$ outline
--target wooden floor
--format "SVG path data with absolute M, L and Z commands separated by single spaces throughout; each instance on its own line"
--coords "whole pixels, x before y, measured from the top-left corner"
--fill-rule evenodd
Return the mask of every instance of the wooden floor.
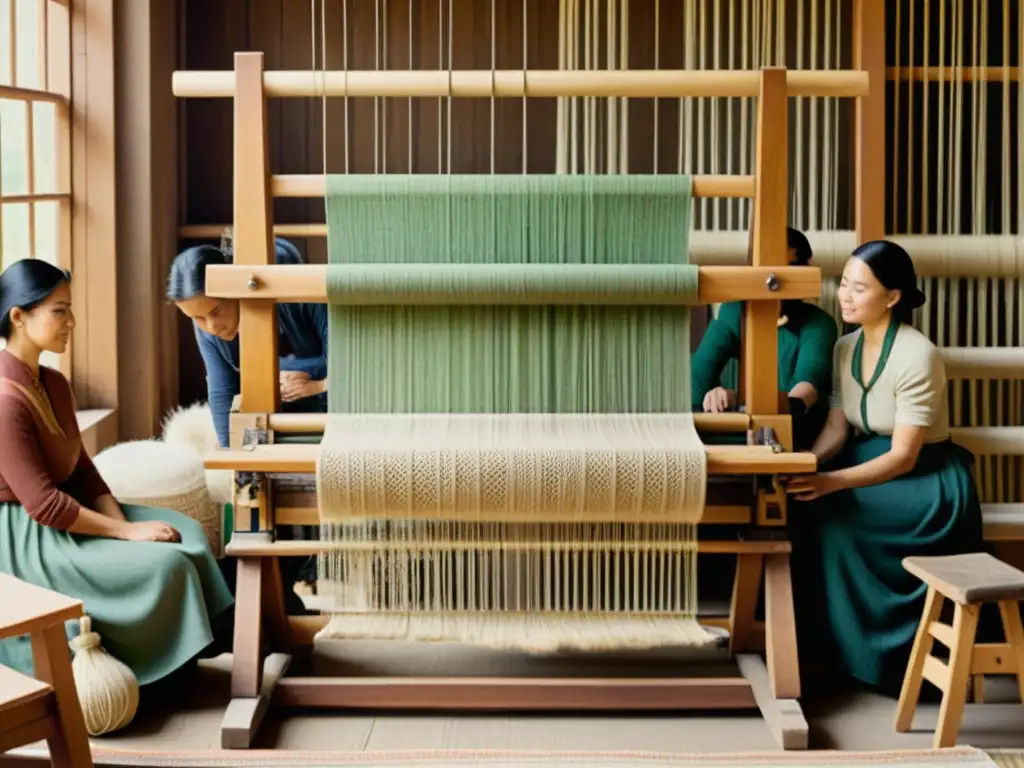
M 757 713 L 686 714 L 676 717 L 636 715 L 581 716 L 561 715 L 486 715 L 482 716 L 404 715 L 377 716 L 372 713 L 287 712 L 280 716 L 272 711 L 255 746 L 265 748 L 322 750 L 468 749 L 597 750 L 639 750 L 694 752 L 766 752 L 778 749 Z M 230 655 L 204 662 L 178 701 L 149 702 L 133 724 L 123 732 L 96 740 L 100 744 L 121 749 L 189 751 L 219 748 L 219 724 L 229 695 Z M 811 726 L 812 749 L 869 750 L 930 748 L 938 706 L 922 704 L 913 732 L 903 735 L 893 732 L 894 701 L 869 693 L 829 686 L 815 688 L 813 679 L 804 699 L 804 709 Z M 992 703 L 968 705 L 959 743 L 984 748 L 1024 748 L 1024 707 L 1016 702 L 1012 681 L 990 678 L 985 691 Z M 410 658 L 400 652 L 354 651 L 339 644 L 317 646 L 317 673 L 337 673 L 337 667 L 401 671 Z M 418 650 L 415 658 L 431 673 L 445 674 L 454 666 L 479 663 L 485 654 L 470 659 L 439 649 L 429 656 Z M 504 664 L 505 673 L 515 673 L 515 661 Z

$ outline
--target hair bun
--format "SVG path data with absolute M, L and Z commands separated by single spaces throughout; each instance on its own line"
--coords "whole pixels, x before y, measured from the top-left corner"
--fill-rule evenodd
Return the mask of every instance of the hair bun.
M 925 294 L 918 287 L 913 287 L 902 293 L 901 303 L 906 305 L 908 309 L 914 310 L 925 304 L 926 300 Z

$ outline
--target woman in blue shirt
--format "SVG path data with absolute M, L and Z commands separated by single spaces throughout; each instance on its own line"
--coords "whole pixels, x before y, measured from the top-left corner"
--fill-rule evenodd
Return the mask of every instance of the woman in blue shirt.
M 209 403 L 219 444 L 223 447 L 229 446 L 229 416 L 234 397 L 240 393 L 238 328 L 239 324 L 239 300 L 205 296 L 205 267 L 232 263 L 230 257 L 220 249 L 210 245 L 202 245 L 185 250 L 175 258 L 170 271 L 167 296 L 192 321 L 197 342 L 206 370 Z M 328 321 L 326 305 L 322 303 L 287 303 L 277 305 L 282 410 L 294 412 L 326 412 Z M 304 261 L 295 246 L 279 237 L 276 241 L 276 263 L 281 264 L 300 264 Z
M 193 322 L 194 332 L 206 371 L 208 398 L 218 442 L 223 447 L 228 447 L 230 414 L 234 397 L 240 393 L 239 300 L 205 296 L 206 266 L 231 264 L 230 255 L 209 244 L 186 249 L 176 257 L 171 266 L 166 296 Z M 328 313 L 324 303 L 285 303 L 276 305 L 278 328 L 281 410 L 287 412 L 327 412 L 327 394 Z M 280 558 L 289 613 L 302 612 L 301 602 L 291 587 L 297 581 L 316 582 L 316 558 Z M 275 259 L 277 264 L 300 264 L 304 261 L 293 244 L 278 237 L 275 242 Z M 292 532 L 304 538 L 316 538 L 316 527 L 302 526 Z

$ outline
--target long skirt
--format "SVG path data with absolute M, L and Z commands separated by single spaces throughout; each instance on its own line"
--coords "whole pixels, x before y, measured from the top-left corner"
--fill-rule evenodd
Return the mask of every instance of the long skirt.
M 984 550 L 980 503 L 971 473 L 973 455 L 950 442 L 925 445 L 914 470 L 887 483 L 836 492 L 806 504 L 794 504 L 806 538 L 801 537 L 800 567 L 794 574 L 799 586 L 810 589 L 800 616 L 805 632 L 823 630 L 831 635 L 841 668 L 846 674 L 885 693 L 899 692 L 928 587 L 902 567 L 904 557 L 949 555 Z M 879 436 L 854 439 L 821 470 L 832 471 L 864 463 L 890 450 L 891 437 Z
M 181 543 L 134 542 L 73 534 L 47 527 L 32 520 L 20 504 L 0 504 L 0 571 L 83 602 L 85 613 L 91 618 L 93 630 L 100 634 L 104 649 L 132 669 L 142 687 L 165 678 L 191 662 L 215 640 L 213 622 L 233 605 L 233 597 L 210 549 L 202 525 L 176 511 L 122 504 L 122 509 L 129 522 L 164 521 L 181 533 Z M 0 641 L 0 663 L 30 676 L 33 670 L 30 640 L 26 635 Z M 78 635 L 78 620 L 65 623 L 68 640 Z

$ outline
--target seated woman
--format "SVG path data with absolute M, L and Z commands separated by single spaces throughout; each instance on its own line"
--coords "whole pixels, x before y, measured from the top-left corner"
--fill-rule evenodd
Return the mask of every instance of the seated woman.
M 0 523 L 0 572 L 82 601 L 107 651 L 132 669 L 142 687 L 164 679 L 214 647 L 215 629 L 229 630 L 233 598 L 209 548 L 202 525 L 176 511 L 118 504 L 82 446 L 71 387 L 59 372 L 39 365 L 41 352 L 64 353 L 75 322 L 71 307 L 70 275 L 45 261 L 30 259 L 15 262 L 0 275 L 0 336 L 7 340 L 0 354 Z M 31 675 L 32 655 L 28 636 L 0 640 L 0 663 Z M 69 639 L 78 633 L 69 625 Z
M 778 337 L 778 380 L 780 389 L 789 395 L 789 411 L 794 417 L 794 442 L 797 449 L 808 449 L 823 426 L 828 412 L 827 400 L 831 377 L 832 351 L 838 335 L 835 322 L 829 314 L 817 306 L 797 300 L 781 301 Z M 691 361 L 691 385 L 694 410 L 715 413 L 736 409 L 736 393 L 729 381 L 723 384 L 724 374 L 735 380 L 735 369 L 727 373 L 726 368 L 731 361 L 738 361 L 742 348 L 740 332 L 743 302 L 730 302 L 722 305 L 716 318 L 709 325 Z M 807 238 L 797 230 L 788 227 L 789 260 L 791 265 L 809 265 L 813 255 Z
M 205 296 L 207 266 L 228 264 L 232 261 L 225 252 L 213 246 L 204 245 L 185 250 L 172 262 L 168 283 L 167 296 L 193 323 L 194 332 L 206 371 L 208 399 L 219 444 L 228 448 L 230 413 L 234 397 L 240 393 L 239 354 L 239 301 Z M 277 306 L 280 361 L 280 391 L 283 411 L 308 412 L 326 412 L 328 329 L 326 306 L 322 303 L 282 303 Z M 302 264 L 302 258 L 295 246 L 279 237 L 276 241 L 276 264 Z
M 209 404 L 220 447 L 228 447 L 230 442 L 230 414 L 234 397 L 240 393 L 239 301 L 205 296 L 207 266 L 231 263 L 230 256 L 219 248 L 205 244 L 185 250 L 172 262 L 168 283 L 167 296 L 193 323 L 196 340 L 205 366 Z M 283 303 L 277 305 L 281 408 L 285 412 L 327 412 L 327 393 L 328 314 L 324 303 Z M 292 589 L 297 581 L 316 582 L 316 558 L 280 558 L 287 604 L 291 613 L 303 612 L 301 602 Z M 302 264 L 303 260 L 294 245 L 284 239 L 276 238 L 276 264 Z M 318 538 L 315 526 L 294 526 L 291 534 L 308 539 Z
M 845 266 L 838 294 L 843 320 L 861 328 L 841 338 L 835 347 L 833 384 L 827 423 L 812 448 L 821 470 L 815 475 L 790 479 L 788 489 L 794 496 L 810 535 L 811 550 L 800 555 L 809 573 L 794 576 L 794 584 L 816 585 L 818 595 L 809 595 L 801 631 L 811 633 L 815 616 L 833 636 L 842 672 L 889 695 L 898 695 L 925 598 L 927 587 L 901 567 L 902 558 L 912 555 L 944 555 L 983 550 L 980 502 L 971 476 L 972 455 L 950 441 L 945 369 L 937 348 L 910 324 L 912 310 L 924 304 L 910 256 L 900 246 L 888 241 L 871 241 L 859 247 Z

